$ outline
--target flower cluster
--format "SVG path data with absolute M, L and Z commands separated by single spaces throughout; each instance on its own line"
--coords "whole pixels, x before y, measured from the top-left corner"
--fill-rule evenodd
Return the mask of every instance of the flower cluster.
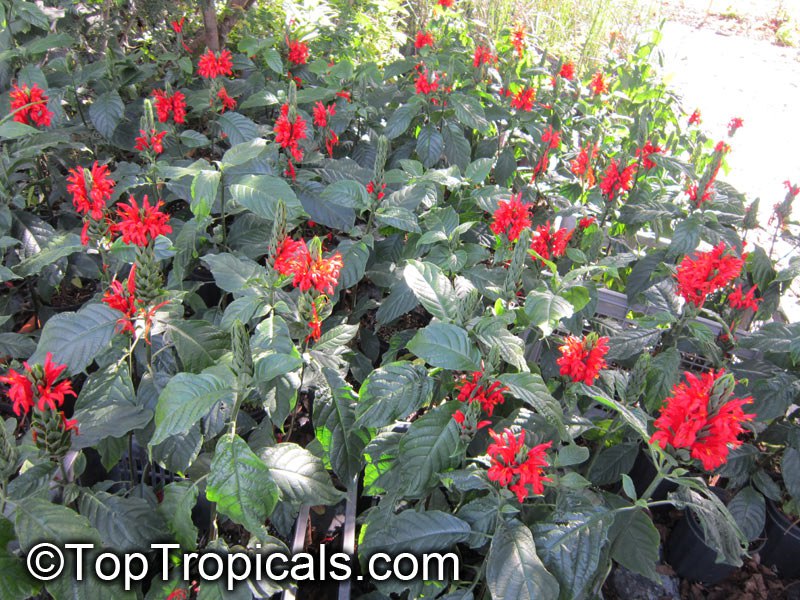
M 59 381 L 67 365 L 58 365 L 52 362 L 52 353 L 48 352 L 43 366 L 39 365 L 30 366 L 27 362 L 23 363 L 24 369 L 22 373 L 10 368 L 6 376 L 0 376 L 0 381 L 10 386 L 7 394 L 13 404 L 13 410 L 17 416 L 28 414 L 34 407 L 41 411 L 48 409 L 55 411 L 62 407 L 67 396 L 76 397 L 71 381 L 67 379 Z
M 562 64 L 558 75 L 563 78 L 568 80 L 572 80 L 575 75 L 575 67 L 571 60 Z
M 723 381 L 724 370 L 707 372 L 698 376 L 688 372 L 684 373 L 686 382 L 675 384 L 671 396 L 666 399 L 660 415 L 655 422 L 656 430 L 649 443 L 658 443 L 662 449 L 669 445 L 676 449 L 687 449 L 691 457 L 700 461 L 704 468 L 710 471 L 724 464 L 727 460 L 730 448 L 740 446 L 738 436 L 743 432 L 742 423 L 752 419 L 756 415 L 744 413 L 742 406 L 753 402 L 751 398 L 725 400 L 723 390 L 732 387 L 729 381 Z
M 534 167 L 532 177 L 532 182 L 539 175 L 545 172 L 549 163 L 549 155 L 550 151 L 558 148 L 561 143 L 561 132 L 554 130 L 552 126 L 548 126 L 542 135 L 542 143 L 544 146 L 544 151 Z
M 700 125 L 702 121 L 700 109 L 695 109 L 690 116 L 688 120 L 688 125 Z
M 110 287 L 104 294 L 102 301 L 110 307 L 123 313 L 123 316 L 119 318 L 117 323 L 120 333 L 128 332 L 135 335 L 135 320 L 140 316 L 144 321 L 144 338 L 149 342 L 148 338 L 153 319 L 156 311 L 167 303 L 167 301 L 158 304 L 146 310 L 146 303 L 137 296 L 136 278 L 136 265 L 134 264 L 131 268 L 125 285 L 115 279 L 110 283 Z
M 73 205 L 81 215 L 89 216 L 96 221 L 102 219 L 105 214 L 107 203 L 112 196 L 115 183 L 110 177 L 108 165 L 101 165 L 96 160 L 90 170 L 79 167 L 70 169 L 67 179 L 67 192 L 72 194 Z
M 600 95 L 609 91 L 608 83 L 605 81 L 603 73 L 601 71 L 597 71 L 593 76 L 589 84 L 589 86 L 595 96 Z
M 307 64 L 310 53 L 308 46 L 303 42 L 296 40 L 287 40 L 286 41 L 288 48 L 288 59 L 293 65 L 297 66 Z
M 274 126 L 275 140 L 283 150 L 287 150 L 291 158 L 290 160 L 291 172 L 294 173 L 293 169 L 292 160 L 299 161 L 303 159 L 304 153 L 303 149 L 298 145 L 300 141 L 307 138 L 307 123 L 300 115 L 296 115 L 291 119 L 289 115 L 290 108 L 289 103 L 284 103 L 281 108 L 281 113 Z
M 426 46 L 434 47 L 434 40 L 433 36 L 430 32 L 426 31 L 418 31 L 416 35 L 414 46 L 418 50 Z
M 144 152 L 152 151 L 156 155 L 163 152 L 163 139 L 167 133 L 166 131 L 158 132 L 153 128 L 148 134 L 145 130 L 140 130 L 140 135 L 135 138 L 135 148 L 137 151 Z
M 553 443 L 547 442 L 528 449 L 525 443 L 525 431 L 515 435 L 511 430 L 506 428 L 500 435 L 489 429 L 490 435 L 494 441 L 486 450 L 491 459 L 491 465 L 487 474 L 489 479 L 507 488 L 516 494 L 519 502 L 523 502 L 530 494 L 540 495 L 544 493 L 544 482 L 552 480 L 544 475 L 544 467 L 549 466 L 546 453 Z
M 338 252 L 328 258 L 324 258 L 316 252 L 317 256 L 313 256 L 307 244 L 303 240 L 296 241 L 287 237 L 279 245 L 274 265 L 275 270 L 280 274 L 293 277 L 292 284 L 304 292 L 313 288 L 321 293 L 332 294 L 338 282 L 340 271 L 343 266 L 342 256 Z
M 528 112 L 533 110 L 534 103 L 536 96 L 536 90 L 533 88 L 529 88 L 523 87 L 515 93 L 511 101 L 511 106 L 517 110 Z
M 593 332 L 581 338 L 570 335 L 565 339 L 565 343 L 559 349 L 561 355 L 556 361 L 560 368 L 560 374 L 568 377 L 574 382 L 582 382 L 588 385 L 592 385 L 598 377 L 601 370 L 607 366 L 605 357 L 609 349 L 608 345 L 609 337 L 599 337 Z
M 517 241 L 521 232 L 532 224 L 530 217 L 531 204 L 522 201 L 522 194 L 518 193 L 511 196 L 510 200 L 500 202 L 493 215 L 493 220 L 490 226 L 491 231 L 498 235 L 505 233 L 510 241 Z
M 516 52 L 518 58 L 520 59 L 524 56 L 526 33 L 525 29 L 521 24 L 512 29 L 510 42 Z
M 546 223 L 537 227 L 533 233 L 531 247 L 542 259 L 549 260 L 563 256 L 575 230 L 569 229 L 561 228 L 553 232 L 549 220 Z
M 657 165 L 650 157 L 654 154 L 662 153 L 663 149 L 659 146 L 653 145 L 649 139 L 643 147 L 636 150 L 636 156 L 640 158 L 642 167 L 649 170 L 653 168 Z
M 729 122 L 727 126 L 729 136 L 733 136 L 737 130 L 743 126 L 743 119 L 738 117 L 733 117 Z
M 386 183 L 382 183 L 379 187 L 374 181 L 369 181 L 366 186 L 366 189 L 369 194 L 376 194 L 376 198 L 378 201 L 382 200 L 385 195 Z
M 155 89 L 151 92 L 155 99 L 154 103 L 156 110 L 158 120 L 163 123 L 167 122 L 171 116 L 176 125 L 185 123 L 186 111 L 187 106 L 184 94 L 180 91 L 176 91 L 169 95 L 165 90 Z
M 623 193 L 631 189 L 632 185 L 633 177 L 636 171 L 636 164 L 634 163 L 622 168 L 618 161 L 612 160 L 606 169 L 600 184 L 601 191 L 609 201 L 613 201 L 617 197 Z
M 743 290 L 743 286 L 740 284 L 729 294 L 728 301 L 731 307 L 737 310 L 745 310 L 749 309 L 753 311 L 757 311 L 762 298 L 758 297 L 755 297 L 755 293 L 758 291 L 757 286 L 753 286 L 745 293 Z
M 502 405 L 505 399 L 503 393 L 509 389 L 498 381 L 492 382 L 488 387 L 481 384 L 484 374 L 481 370 L 472 373 L 471 380 L 464 376 L 457 384 L 458 393 L 458 401 L 469 403 L 477 402 L 485 413 L 489 416 L 492 416 L 495 406 Z
M 435 72 L 430 72 L 427 68 L 418 66 L 416 70 L 417 74 L 415 81 L 415 92 L 419 95 L 428 95 L 436 93 L 439 89 L 439 75 Z
M 497 62 L 497 56 L 493 54 L 489 48 L 482 46 L 477 46 L 473 55 L 473 66 L 477 68 L 483 65 Z
M 582 146 L 580 151 L 576 158 L 570 162 L 571 169 L 574 174 L 580 178 L 580 180 L 590 187 L 594 186 L 596 182 L 594 171 L 592 164 L 596 159 L 598 151 L 598 146 L 588 141 L 585 146 Z
M 330 104 L 326 107 L 321 101 L 318 101 L 313 108 L 313 121 L 315 126 L 322 127 L 328 127 L 328 118 L 336 114 L 335 108 L 335 104 Z
M 143 247 L 160 235 L 165 235 L 171 232 L 173 228 L 168 224 L 169 216 L 159 210 L 163 203 L 160 199 L 153 205 L 149 204 L 148 196 L 144 195 L 141 207 L 131 195 L 128 204 L 122 203 L 117 204 L 117 213 L 118 221 L 112 225 L 112 231 L 121 235 L 123 242 L 127 244 L 132 244 Z
M 233 64 L 231 51 L 223 50 L 218 54 L 214 54 L 209 48 L 200 58 L 198 64 L 198 74 L 202 77 L 208 79 L 215 79 L 221 76 L 231 76 L 233 73 Z
M 236 100 L 229 95 L 225 87 L 221 86 L 217 93 L 216 97 L 221 103 L 221 107 L 220 112 L 223 113 L 227 110 L 234 110 L 236 107 Z
M 13 120 L 20 123 L 42 127 L 46 127 L 50 126 L 53 113 L 46 107 L 49 99 L 41 88 L 35 83 L 30 89 L 26 84 L 21 87 L 14 83 L 12 90 L 9 94 L 10 100 L 10 109 L 14 113 Z
M 676 275 L 677 283 L 677 292 L 682 298 L 698 307 L 703 305 L 708 295 L 725 287 L 740 274 L 746 258 L 746 253 L 739 257 L 730 253 L 722 241 L 710 251 L 697 253 L 695 257 L 685 256 L 678 267 Z

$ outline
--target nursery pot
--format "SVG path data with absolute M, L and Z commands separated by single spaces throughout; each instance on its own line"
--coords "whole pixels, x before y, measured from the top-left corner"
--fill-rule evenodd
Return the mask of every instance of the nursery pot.
M 640 450 L 629 474 L 634 484 L 637 495 L 641 496 L 648 488 L 657 475 L 657 470 L 651 461 L 647 452 Z M 676 483 L 663 479 L 652 493 L 652 500 L 659 501 L 666 500 L 668 493 L 674 491 L 679 487 Z
M 767 500 L 765 529 L 767 538 L 764 546 L 760 553 L 762 564 L 775 569 L 782 578 L 800 578 L 800 527 L 784 514 L 772 500 Z

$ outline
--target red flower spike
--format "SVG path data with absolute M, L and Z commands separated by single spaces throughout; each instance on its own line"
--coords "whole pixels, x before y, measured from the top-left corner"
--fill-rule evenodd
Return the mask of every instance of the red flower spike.
M 222 102 L 221 114 L 228 110 L 234 110 L 236 107 L 236 102 L 228 93 L 224 86 L 220 88 L 217 94 L 217 98 Z
M 140 130 L 140 136 L 135 138 L 135 148 L 137 151 L 144 152 L 151 151 L 155 154 L 160 154 L 163 150 L 163 138 L 167 135 L 167 131 L 157 132 L 154 128 L 148 133 L 143 130 Z
M 636 164 L 634 163 L 621 170 L 618 161 L 612 160 L 605 172 L 600 185 L 601 192 L 605 195 L 608 201 L 611 201 L 623 193 L 631 189 L 633 177 L 636 171 Z
M 437 4 L 443 8 L 451 8 L 454 4 L 454 0 L 437 0 Z
M 536 95 L 536 90 L 532 88 L 521 88 L 514 96 L 511 101 L 511 107 L 521 111 L 528 112 L 532 111 Z
M 589 86 L 595 96 L 608 92 L 609 88 L 607 83 L 604 78 L 602 71 L 597 71 L 593 76 L 590 82 Z
M 418 68 L 418 74 L 415 83 L 415 92 L 419 95 L 429 95 L 439 91 L 439 75 L 435 72 L 429 72 L 427 68 L 424 68 L 420 70 Z
M 286 42 L 289 49 L 288 55 L 288 59 L 293 65 L 297 66 L 307 64 L 310 53 L 308 46 L 304 43 L 300 41 L 287 39 Z
M 310 331 L 305 340 L 307 342 L 311 340 L 318 341 L 321 336 L 321 322 L 317 311 L 316 304 L 312 302 L 312 318 L 308 324 Z
M 7 395 L 12 400 L 14 413 L 18 416 L 28 413 L 34 405 L 33 390 L 33 384 L 28 376 L 13 369 L 9 369 L 8 374 L 0 377 L 0 382 L 4 383 L 10 386 Z M 28 365 L 24 363 L 25 368 L 30 372 Z
M 737 130 L 743 126 L 743 119 L 738 117 L 733 117 L 729 122 L 727 126 L 729 136 L 733 136 Z
M 594 186 L 596 182 L 594 171 L 592 164 L 597 157 L 598 149 L 597 145 L 587 141 L 586 147 L 582 147 L 577 157 L 570 163 L 572 172 L 576 175 L 590 187 Z
M 231 76 L 233 73 L 233 64 L 231 51 L 223 50 L 216 56 L 209 48 L 200 58 L 198 64 L 198 74 L 202 77 L 208 79 L 214 79 L 220 76 Z
M 477 68 L 484 64 L 495 63 L 497 62 L 497 56 L 491 53 L 490 49 L 482 46 L 477 46 L 474 52 L 473 59 L 473 67 Z
M 479 383 L 485 374 L 480 371 L 472 372 L 471 380 L 467 380 L 466 375 L 455 385 L 459 393 L 458 397 L 459 401 L 471 403 L 478 402 L 483 410 L 488 416 L 492 416 L 493 411 L 496 406 L 503 404 L 505 399 L 502 393 L 509 389 L 496 380 L 487 387 Z
M 550 223 L 548 220 L 546 223 L 537 227 L 533 233 L 531 244 L 531 248 L 545 260 L 549 260 L 563 256 L 574 232 L 565 228 L 552 232 Z
M 165 235 L 171 232 L 173 228 L 168 224 L 169 216 L 159 210 L 163 204 L 161 200 L 150 206 L 147 195 L 144 195 L 141 208 L 133 196 L 129 196 L 129 204 L 119 203 L 117 209 L 118 222 L 112 225 L 112 231 L 121 234 L 124 243 L 143 247 L 160 235 Z
M 596 222 L 596 218 L 594 216 L 585 217 L 580 219 L 578 225 L 581 230 L 586 229 L 592 225 Z
M 741 424 L 752 419 L 756 415 L 744 413 L 742 406 L 752 402 L 752 398 L 732 399 L 719 406 L 715 406 L 713 401 L 715 384 L 724 374 L 724 369 L 717 372 L 711 371 L 698 376 L 689 372 L 685 373 L 686 382 L 677 384 L 673 387 L 671 396 L 666 399 L 660 415 L 655 422 L 656 431 L 650 439 L 650 443 L 658 443 L 661 448 L 671 447 L 689 449 L 691 457 L 700 461 L 704 469 L 711 471 L 724 464 L 727 460 L 730 448 L 741 445 L 738 436 L 744 431 Z
M 52 362 L 52 353 L 48 352 L 43 367 L 43 378 L 36 383 L 38 398 L 37 408 L 42 412 L 48 407 L 52 410 L 56 410 L 63 405 L 66 396 L 76 396 L 70 380 L 58 381 L 62 374 L 66 369 L 66 365 L 57 365 Z
M 678 267 L 676 275 L 677 283 L 677 292 L 685 301 L 693 304 L 699 308 L 703 305 L 708 295 L 723 288 L 739 276 L 746 259 L 746 253 L 741 258 L 729 253 L 722 241 L 718 246 L 707 252 L 699 252 L 693 257 L 685 256 Z
M 304 153 L 298 142 L 307 138 L 307 122 L 297 114 L 292 121 L 289 118 L 289 104 L 287 103 L 281 106 L 281 114 L 274 125 L 275 141 L 284 149 L 288 151 L 292 158 L 296 161 L 302 161 Z
M 156 110 L 158 120 L 163 123 L 167 122 L 171 116 L 176 124 L 183 124 L 185 121 L 187 107 L 184 94 L 180 91 L 176 91 L 170 95 L 163 90 L 153 89 L 152 94 L 155 99 L 154 103 Z
M 321 101 L 318 101 L 313 108 L 313 121 L 315 126 L 322 127 L 328 127 L 328 119 L 336 114 L 336 109 L 335 104 L 331 104 L 326 107 Z
M 743 287 L 740 283 L 729 295 L 728 298 L 729 305 L 734 309 L 739 310 L 745 310 L 750 309 L 757 313 L 762 298 L 756 297 L 754 294 L 758 291 L 756 286 L 751 287 L 745 294 L 743 291 Z
M 292 282 L 294 286 L 305 292 L 313 288 L 321 293 L 332 294 L 338 282 L 340 271 L 343 265 L 342 257 L 338 252 L 328 258 L 319 257 L 315 259 L 304 241 L 296 241 L 287 237 L 279 245 L 274 265 L 275 270 L 283 275 L 293 276 Z
M 650 157 L 651 155 L 664 152 L 660 146 L 655 146 L 648 140 L 643 147 L 636 150 L 636 156 L 640 158 L 643 168 L 649 170 L 656 166 L 656 164 Z
M 700 125 L 702 121 L 701 114 L 699 109 L 695 109 L 688 119 L 688 125 Z
M 581 382 L 587 385 L 593 385 L 602 369 L 606 368 L 605 356 L 608 352 L 608 337 L 599 337 L 595 334 L 590 334 L 581 338 L 570 336 L 565 339 L 565 343 L 559 349 L 561 356 L 556 361 L 560 368 L 560 374 L 568 377 L 575 383 Z
M 107 203 L 112 196 L 115 183 L 110 177 L 108 165 L 101 165 L 96 160 L 90 169 L 91 181 L 86 182 L 84 169 L 80 167 L 70 169 L 67 179 L 67 192 L 72 194 L 74 207 L 82 215 L 88 215 L 95 220 L 100 220 L 105 213 Z
M 30 88 L 26 85 L 19 87 L 16 83 L 9 94 L 11 111 L 14 112 L 13 120 L 20 123 L 42 127 L 46 127 L 50 126 L 53 113 L 47 108 L 47 104 L 49 97 L 45 95 L 43 90 L 36 83 Z
M 180 20 L 174 20 L 170 22 L 171 27 L 176 34 L 182 33 L 185 21 L 185 17 L 181 17 Z
M 418 50 L 426 46 L 434 47 L 434 40 L 433 36 L 430 32 L 426 31 L 418 31 L 416 35 L 415 44 L 415 48 Z
M 522 202 L 522 193 L 512 194 L 510 200 L 500 202 L 493 215 L 493 221 L 490 226 L 491 231 L 498 235 L 506 233 L 510 242 L 518 239 L 521 232 L 526 228 L 531 226 L 530 213 L 532 206 L 531 204 Z
M 545 452 L 552 446 L 552 442 L 547 442 L 528 449 L 525 445 L 525 432 L 520 432 L 517 436 L 507 427 L 500 435 L 490 429 L 489 434 L 494 442 L 488 446 L 487 453 L 491 459 L 491 465 L 487 473 L 488 478 L 515 493 L 519 502 L 523 502 L 530 494 L 540 495 L 544 493 L 544 482 L 552 480 L 544 475 L 544 467 L 549 466 Z
M 524 55 L 526 34 L 524 26 L 518 25 L 511 31 L 511 44 L 515 49 L 518 59 L 522 59 Z
M 559 72 L 559 76 L 565 79 L 570 80 L 574 79 L 575 73 L 575 69 L 574 65 L 571 61 L 563 64 Z

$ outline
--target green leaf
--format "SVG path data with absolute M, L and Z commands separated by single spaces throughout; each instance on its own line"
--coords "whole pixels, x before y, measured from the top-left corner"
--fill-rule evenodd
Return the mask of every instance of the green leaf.
M 410 414 L 420 408 L 430 397 L 433 390 L 433 381 L 424 367 L 406 362 L 393 362 L 372 371 L 364 381 L 359 391 L 359 399 L 356 409 L 356 416 L 359 424 L 366 427 L 382 427 Z
M 571 439 L 564 424 L 564 415 L 560 404 L 550 393 L 541 376 L 535 373 L 519 373 L 515 374 L 503 374 L 498 378 L 502 384 L 508 387 L 510 393 L 524 402 L 545 418 L 549 424 L 558 430 L 563 440 Z
M 407 104 L 402 105 L 396 109 L 389 119 L 383 133 L 390 140 L 398 137 L 407 131 L 413 118 L 419 113 L 421 106 L 421 102 L 410 102 Z
M 447 323 L 432 323 L 419 331 L 406 346 L 409 350 L 433 366 L 454 370 L 474 371 L 480 370 L 481 356 L 479 351 L 469 339 L 467 332 L 463 328 Z
M 7 356 L 14 358 L 26 358 L 32 354 L 36 348 L 36 344 L 26 335 L 8 332 L 0 333 L 0 355 Z
M 448 100 L 450 104 L 455 110 L 456 116 L 459 122 L 482 132 L 488 128 L 489 124 L 487 120 L 482 106 L 479 100 L 474 97 L 459 93 L 454 93 L 449 96 Z
M 445 123 L 442 129 L 442 136 L 444 143 L 444 155 L 448 164 L 458 166 L 459 170 L 467 169 L 471 156 L 471 147 L 469 142 L 464 136 L 462 126 L 456 123 Z
M 192 426 L 204 417 L 220 402 L 233 403 L 234 393 L 229 383 L 211 374 L 178 373 L 167 384 L 159 396 L 155 417 L 156 428 L 150 443 L 150 447 L 156 446 L 171 436 L 188 432 Z
M 272 513 L 277 503 L 279 495 L 278 488 L 264 462 L 250 449 L 245 441 L 238 436 L 223 435 L 218 442 L 211 465 L 206 494 L 209 501 L 216 502 L 218 512 L 252 531 L 258 530 Z
M 192 520 L 192 512 L 197 502 L 199 492 L 196 484 L 189 481 L 176 481 L 165 486 L 163 490 L 163 499 L 159 504 L 157 510 L 164 520 L 175 539 L 186 550 L 196 550 L 198 531 Z
M 96 129 L 107 139 L 111 139 L 124 114 L 124 104 L 118 92 L 114 90 L 104 93 L 98 96 L 89 108 L 89 117 Z
M 251 279 L 266 279 L 266 270 L 255 261 L 227 253 L 220 254 L 210 254 L 202 257 L 203 262 L 207 264 L 213 275 L 217 286 L 225 291 L 233 293 L 241 293 L 252 286 Z
M 529 528 L 515 519 L 507 524 L 501 524 L 495 533 L 486 562 L 486 581 L 493 600 L 556 600 L 559 596 L 559 584 L 553 575 L 548 572 L 537 553 L 533 536 Z
M 787 447 L 784 452 L 781 462 L 781 472 L 783 475 L 784 483 L 790 495 L 795 499 L 800 499 L 800 451 L 792 447 Z
M 6 121 L 0 125 L 0 138 L 11 139 L 16 139 L 37 133 L 40 131 L 34 127 L 14 121 Z
M 208 146 L 210 142 L 209 138 L 199 132 L 192 130 L 186 130 L 181 133 L 179 137 L 181 144 L 187 148 L 190 149 Z
M 147 547 L 163 538 L 166 524 L 159 514 L 146 499 L 134 496 L 124 497 L 100 491 L 96 492 L 82 491 L 79 502 L 79 510 L 99 532 L 104 545 L 124 551 L 132 551 Z
M 5 600 L 24 600 L 35 595 L 40 586 L 30 575 L 23 560 L 8 551 L 9 544 L 16 539 L 12 523 L 0 516 L 0 596 Z
M 71 255 L 76 252 L 81 252 L 85 249 L 77 235 L 70 233 L 59 233 L 47 242 L 46 246 L 38 253 L 23 260 L 13 268 L 14 272 L 21 277 L 26 277 L 37 274 L 45 267 L 54 263 L 60 259 Z
M 430 168 L 438 162 L 442 154 L 444 147 L 444 141 L 441 133 L 432 125 L 428 124 L 422 128 L 418 136 L 416 146 L 416 152 L 421 161 L 426 168 Z
M 401 230 L 413 233 L 422 233 L 416 215 L 408 209 L 403 207 L 382 205 L 374 214 L 378 222 Z
M 35 544 L 45 541 L 62 546 L 67 543 L 100 543 L 100 537 L 96 529 L 91 526 L 87 518 L 64 506 L 51 503 L 50 501 L 38 498 L 30 498 L 16 505 L 15 527 L 21 548 L 25 551 L 29 551 Z
M 465 176 L 470 182 L 477 184 L 484 182 L 489 175 L 494 162 L 493 158 L 479 158 L 469 164 L 466 169 Z
M 256 125 L 252 120 L 237 112 L 230 111 L 220 115 L 217 119 L 217 123 L 232 145 L 240 144 L 252 140 L 258 136 L 258 129 Z
M 238 179 L 236 183 L 231 184 L 228 189 L 234 201 L 243 206 L 258 216 L 271 221 L 275 220 L 275 210 L 281 200 L 285 203 L 287 219 L 291 221 L 305 214 L 302 206 L 295 193 L 286 181 L 269 175 L 248 175 Z
M 629 443 L 621 443 L 610 447 L 602 449 L 596 459 L 591 463 L 587 475 L 588 479 L 596 485 L 610 485 L 619 482 L 622 475 L 628 473 L 633 466 L 639 451 L 639 444 Z
M 261 383 L 267 383 L 278 377 L 285 375 L 302 367 L 302 358 L 300 358 L 299 353 L 293 355 L 289 354 L 276 353 L 271 351 L 262 356 L 257 357 L 254 363 L 254 381 Z
M 569 600 L 584 597 L 597 576 L 602 550 L 607 541 L 608 530 L 613 518 L 607 511 L 598 508 L 594 511 L 562 513 L 553 515 L 554 522 L 538 522 L 532 527 L 538 553 L 549 571 L 554 574 L 560 585 L 560 599 Z
M 344 239 L 335 250 L 342 255 L 343 266 L 340 272 L 339 280 L 335 292 L 347 289 L 359 282 L 364 276 L 366 268 L 371 252 L 369 246 L 363 241 L 359 241 Z
M 613 543 L 611 556 L 615 561 L 634 572 L 651 579 L 656 582 L 660 582 L 660 577 L 655 567 L 659 560 L 660 535 L 649 516 L 642 510 L 635 510 L 616 513 L 614 526 L 619 528 L 619 533 Z
M 43 330 L 35 353 L 30 359 L 31 363 L 43 363 L 47 352 L 52 352 L 54 363 L 66 364 L 70 374 L 78 374 L 91 364 L 97 354 L 108 346 L 113 336 L 120 312 L 102 304 L 98 303 L 86 305 L 77 312 L 60 313 L 48 320 Z
M 574 385 L 580 392 L 592 398 L 600 404 L 617 412 L 621 415 L 624 421 L 641 436 L 642 440 L 647 441 L 650 439 L 647 428 L 647 423 L 648 417 L 641 408 L 633 406 L 627 406 L 605 395 L 602 391 L 595 387 L 590 387 L 582 383 L 578 383 Z
M 751 542 L 760 537 L 764 529 L 766 518 L 766 505 L 764 496 L 751 487 L 747 486 L 740 490 L 727 506 L 733 518 L 739 525 L 747 540 Z
M 206 170 L 201 170 L 194 176 L 191 186 L 192 201 L 191 202 L 191 211 L 199 220 L 209 216 L 218 194 L 218 189 L 222 174 L 218 171 Z
M 240 144 L 236 144 L 226 151 L 222 158 L 221 163 L 222 168 L 225 169 L 243 164 L 260 156 L 267 149 L 267 141 L 262 138 L 258 138 Z
M 476 336 L 488 349 L 497 348 L 501 359 L 519 370 L 525 372 L 530 371 L 524 356 L 525 346 L 524 341 L 508 330 L 503 322 L 493 317 L 485 317 L 480 319 L 472 331 Z
M 342 324 L 332 328 L 323 334 L 314 346 L 314 350 L 318 352 L 327 352 L 338 353 L 354 338 L 358 331 L 359 325 Z
M 661 337 L 662 331 L 658 329 L 636 328 L 630 328 L 612 336 L 609 342 L 609 351 L 607 355 L 607 360 L 624 360 L 643 353 L 655 345 Z
M 451 282 L 439 267 L 431 263 L 412 260 L 407 261 L 403 274 L 406 283 L 426 310 L 435 317 L 445 322 L 451 322 L 457 320 L 459 316 L 459 302 Z
M 537 291 L 535 290 L 530 292 L 525 302 L 525 312 L 530 319 L 532 324 L 538 327 L 542 330 L 544 336 L 549 336 L 558 325 L 562 319 L 571 317 L 574 311 L 573 306 L 568 300 L 547 290 L 543 291 Z
M 449 402 L 432 410 L 413 422 L 400 443 L 399 454 L 394 468 L 400 470 L 401 492 L 404 497 L 421 497 L 434 486 L 438 485 L 440 474 L 457 466 L 461 460 L 457 452 L 461 444 L 461 428 L 452 416 L 459 406 L 459 402 Z
M 369 195 L 364 185 L 357 181 L 351 180 L 338 180 L 329 185 L 322 191 L 321 196 L 322 200 L 342 207 L 362 209 L 367 208 L 370 202 Z
M 321 505 L 332 505 L 342 499 L 344 495 L 334 487 L 330 477 L 323 464 L 322 460 L 301 446 L 291 443 L 282 443 L 275 446 L 266 448 L 261 452 L 260 456 L 269 469 L 270 475 L 280 490 L 282 499 L 287 501 L 298 507 L 300 504 Z
M 198 373 L 204 369 L 213 365 L 230 349 L 230 337 L 228 333 L 223 331 L 206 321 L 198 320 L 176 320 L 169 323 L 169 334 L 174 344 L 185 371 Z
M 392 322 L 404 314 L 414 309 L 419 303 L 416 296 L 403 280 L 399 280 L 392 285 L 389 291 L 389 295 L 381 304 L 376 314 L 377 323 L 382 326 Z
M 416 555 L 445 550 L 458 543 L 466 541 L 470 534 L 470 527 L 466 522 L 450 514 L 436 510 L 420 512 L 413 510 L 406 510 L 397 515 L 392 514 L 384 515 L 380 518 L 369 522 L 358 550 L 360 556 L 365 558 L 382 551 L 396 555 L 402 552 L 409 552 Z

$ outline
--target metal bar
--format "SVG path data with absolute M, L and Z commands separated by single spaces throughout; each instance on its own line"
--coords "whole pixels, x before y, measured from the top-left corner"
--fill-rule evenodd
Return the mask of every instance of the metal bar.
M 304 550 L 306 535 L 309 521 L 310 505 L 302 504 L 300 508 L 297 520 L 291 548 L 292 554 L 298 554 Z M 297 587 L 293 585 L 283 591 L 282 600 L 296 600 L 297 591 Z
M 355 559 L 356 527 L 356 513 L 358 482 L 358 474 L 353 479 L 348 487 L 345 510 L 345 519 L 343 531 L 343 542 L 342 551 L 353 559 Z M 338 600 L 349 600 L 351 595 L 351 580 L 349 579 L 339 584 Z

